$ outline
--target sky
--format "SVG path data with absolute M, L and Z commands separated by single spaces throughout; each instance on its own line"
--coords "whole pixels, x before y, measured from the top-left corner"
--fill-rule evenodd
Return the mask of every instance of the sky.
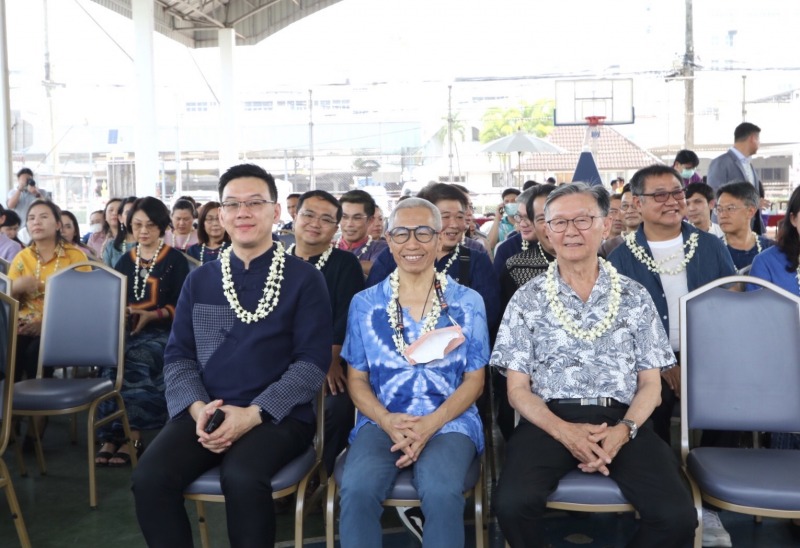
M 236 74 L 238 91 L 297 89 L 302 90 L 328 84 L 451 82 L 456 78 L 509 77 L 557 75 L 568 77 L 647 73 L 660 80 L 682 61 L 684 3 L 680 0 L 482 0 L 344 0 L 295 23 L 256 45 L 236 48 Z M 105 9 L 90 0 L 49 0 L 49 42 L 52 72 L 61 104 L 59 118 L 74 124 L 134 116 L 133 71 L 134 34 L 131 21 Z M 800 50 L 800 3 L 795 0 L 694 0 L 695 40 L 699 66 L 706 68 L 739 68 L 796 67 L 800 64 L 795 53 Z M 12 108 L 41 116 L 43 96 L 45 25 L 41 0 L 6 0 Z M 168 109 L 192 98 L 212 98 L 219 83 L 218 53 L 215 48 L 191 50 L 157 33 L 155 37 L 155 70 L 157 87 Z M 759 78 L 756 71 L 748 81 L 748 93 L 756 98 L 799 86 L 795 76 L 782 80 Z M 95 100 L 99 89 L 107 101 Z

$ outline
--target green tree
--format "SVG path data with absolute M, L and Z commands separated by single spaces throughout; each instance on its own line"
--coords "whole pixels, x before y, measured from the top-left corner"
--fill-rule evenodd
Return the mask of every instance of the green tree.
M 523 101 L 520 106 L 506 109 L 495 107 L 488 109 L 483 116 L 483 126 L 480 136 L 480 142 L 485 143 L 513 133 L 520 130 L 541 137 L 548 135 L 553 130 L 553 121 L 554 101 L 550 99 L 543 99 L 531 104 Z
M 460 136 L 462 142 L 465 137 L 465 127 L 463 122 L 460 118 L 460 114 L 456 112 L 452 114 L 452 131 L 454 144 L 456 141 L 456 135 Z M 442 117 L 443 125 L 434 136 L 440 143 L 445 144 L 448 142 L 448 134 L 450 129 L 447 116 Z

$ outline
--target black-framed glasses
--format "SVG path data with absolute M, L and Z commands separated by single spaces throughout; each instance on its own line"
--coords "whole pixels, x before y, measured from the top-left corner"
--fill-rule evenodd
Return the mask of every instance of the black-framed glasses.
M 263 209 L 268 204 L 275 204 L 274 201 L 263 199 L 249 199 L 251 200 L 239 201 L 231 200 L 222 202 L 221 206 L 223 210 L 229 213 L 234 213 L 239 211 L 243 207 L 252 212 L 257 212 Z
M 338 224 L 338 221 L 334 218 L 328 215 L 318 215 L 310 211 L 305 210 L 301 210 L 297 215 L 301 217 L 305 222 L 310 223 L 318 220 L 319 221 L 330 226 L 334 226 Z
M 572 219 L 567 219 L 559 218 L 546 221 L 551 231 L 558 233 L 562 233 L 566 231 L 570 222 L 580 231 L 588 230 L 593 224 L 595 218 L 604 218 L 601 216 L 579 216 Z
M 417 241 L 421 243 L 429 243 L 438 232 L 430 226 L 421 225 L 416 227 L 396 227 L 387 232 L 388 235 L 393 242 L 399 244 L 406 243 L 410 238 L 412 233 Z
M 659 203 L 663 203 L 667 202 L 670 196 L 677 201 L 685 200 L 685 189 L 680 189 L 672 191 L 663 191 L 652 193 L 643 193 L 638 196 L 652 197 L 654 201 Z

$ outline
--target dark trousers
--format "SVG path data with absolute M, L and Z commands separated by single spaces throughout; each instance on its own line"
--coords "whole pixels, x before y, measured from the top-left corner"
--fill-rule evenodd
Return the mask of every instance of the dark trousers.
M 15 372 L 15 381 L 19 381 L 23 379 L 35 379 L 37 374 L 40 343 L 40 336 L 33 337 L 24 335 L 18 335 L 17 340 L 17 344 Z M 45 377 L 52 377 L 52 369 L 46 368 L 45 373 Z
M 348 392 L 344 391 L 336 395 L 328 393 L 325 398 L 325 431 L 323 455 L 323 463 L 329 476 L 333 471 L 336 457 L 347 447 L 348 437 L 355 424 L 355 408 Z
M 316 426 L 288 418 L 276 425 L 270 422 L 255 427 L 235 442 L 227 452 L 215 455 L 198 444 L 194 419 L 187 415 L 168 423 L 143 455 L 133 475 L 133 490 L 138 521 L 148 546 L 160 548 L 192 548 L 191 526 L 184 506 L 183 491 L 190 483 L 204 472 L 218 464 L 221 468 L 221 482 L 226 501 L 226 512 L 230 547 L 272 547 L 275 541 L 275 518 L 272 497 L 271 478 L 282 467 L 310 446 Z
M 641 516 L 639 529 L 627 546 L 642 548 L 684 546 L 692 540 L 697 520 L 690 493 L 681 476 L 677 459 L 671 449 L 656 435 L 649 421 L 640 428 L 637 438 L 624 445 L 609 467 L 611 476 Z M 504 536 L 513 548 L 530 548 L 544 545 L 541 520 L 545 511 L 547 498 L 556 488 L 561 477 L 578 466 L 578 462 L 564 446 L 542 430 L 523 419 L 515 430 L 506 448 L 506 459 L 494 498 L 494 508 Z M 593 406 L 554 405 L 549 406 L 552 411 L 568 422 L 600 424 L 604 422 L 613 425 L 624 416 L 626 408 L 605 408 Z

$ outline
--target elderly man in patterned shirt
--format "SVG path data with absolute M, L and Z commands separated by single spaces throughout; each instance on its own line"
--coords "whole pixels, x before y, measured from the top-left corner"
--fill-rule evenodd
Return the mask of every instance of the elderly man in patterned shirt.
M 677 458 L 655 433 L 648 418 L 660 400 L 660 370 L 675 365 L 668 339 L 648 292 L 639 284 L 618 274 L 612 265 L 597 257 L 597 249 L 612 220 L 608 218 L 609 198 L 606 189 L 576 183 L 558 188 L 549 195 L 544 207 L 549 237 L 558 257 L 545 274 L 536 278 L 518 290 L 506 309 L 490 363 L 507 373 L 509 401 L 522 417 L 507 446 L 506 461 L 495 496 L 495 508 L 502 531 L 512 547 L 539 547 L 543 541 L 540 520 L 545 510 L 547 497 L 566 473 L 575 468 L 612 477 L 641 516 L 640 528 L 627 545 L 646 547 L 682 546 L 692 538 L 697 521 L 689 491 L 681 480 Z

